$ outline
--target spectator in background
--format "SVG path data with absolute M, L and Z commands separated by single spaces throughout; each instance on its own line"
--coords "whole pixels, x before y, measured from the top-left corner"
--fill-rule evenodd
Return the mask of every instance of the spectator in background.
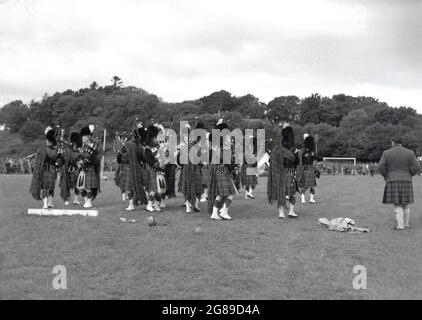
M 399 138 L 397 138 L 392 141 L 392 148 L 383 152 L 381 159 L 378 165 L 378 171 L 384 178 L 386 182 L 383 198 L 383 204 L 393 204 L 395 208 L 394 211 L 397 222 L 396 230 L 402 230 L 407 227 L 410 227 L 410 211 L 409 204 L 414 202 L 413 188 L 412 181 L 412 177 L 420 171 L 420 168 L 414 153 L 410 150 L 403 147 Z

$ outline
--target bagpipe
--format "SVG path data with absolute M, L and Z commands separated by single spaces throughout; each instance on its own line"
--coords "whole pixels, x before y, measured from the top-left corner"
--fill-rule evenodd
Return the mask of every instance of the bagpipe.
M 125 131 L 123 132 L 116 132 L 115 135 L 115 140 L 116 146 L 115 150 L 118 154 L 126 151 L 126 143 L 128 139 L 127 134 Z
M 66 151 L 66 148 L 72 149 L 72 144 L 66 140 L 65 139 L 65 129 L 63 128 L 59 125 L 57 125 L 54 130 L 54 137 L 57 143 L 53 148 L 57 150 L 58 157 L 55 163 L 55 171 L 59 171 L 61 166 L 64 164 L 64 155 Z
M 80 190 L 84 190 L 85 188 L 86 177 L 85 170 L 87 170 L 89 165 L 93 162 L 88 158 L 84 158 L 78 160 L 76 167 L 77 167 L 76 172 L 77 178 L 76 185 L 76 189 Z M 101 140 L 95 137 L 89 136 L 88 141 L 84 142 L 80 150 L 81 153 L 87 153 L 91 155 L 98 153 L 101 149 Z
M 82 149 L 82 153 L 86 153 L 93 154 L 96 152 L 100 152 L 101 150 L 101 139 L 92 136 L 88 136 L 88 141 L 83 144 Z
M 115 135 L 115 142 L 117 147 L 116 147 L 115 151 L 118 153 L 124 152 L 126 147 L 126 145 L 125 147 L 127 141 L 133 139 L 139 144 L 143 143 L 144 137 L 141 136 L 138 129 L 143 127 L 142 122 L 139 118 L 136 117 L 133 121 L 132 124 L 131 130 L 129 135 L 126 131 L 120 132 L 116 132 Z

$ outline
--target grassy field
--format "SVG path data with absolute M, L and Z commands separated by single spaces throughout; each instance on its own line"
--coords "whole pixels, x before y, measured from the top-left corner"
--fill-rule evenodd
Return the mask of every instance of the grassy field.
M 0 176 L 0 299 L 262 299 L 422 299 L 422 179 L 418 176 L 414 182 L 416 204 L 412 206 L 411 229 L 400 232 L 394 231 L 395 220 L 390 207 L 380 204 L 384 183 L 380 177 L 325 176 L 320 179 L 316 205 L 296 205 L 300 219 L 278 220 L 276 209 L 268 204 L 266 197 L 266 179 L 260 179 L 255 200 L 245 200 L 241 194 L 234 200 L 230 213 L 235 220 L 225 222 L 211 221 L 206 213 L 205 205 L 201 204 L 202 213 L 187 216 L 179 205 L 183 202 L 180 196 L 168 203 L 169 207 L 162 213 L 157 214 L 158 223 L 157 227 L 148 227 L 144 222 L 148 214 L 143 208 L 126 214 L 117 188 L 111 178 L 103 184 L 103 190 L 95 204 L 101 213 L 97 218 L 79 217 L 42 217 L 23 215 L 28 208 L 39 208 L 42 204 L 31 199 L 28 190 L 31 176 Z M 319 217 L 335 218 L 341 216 L 353 218 L 358 226 L 374 229 L 368 234 L 345 234 L 331 231 L 316 224 Z M 367 290 L 354 290 L 352 285 L 354 265 L 364 265 L 367 270 Z M 55 275 L 52 271 L 55 265 L 64 265 L 67 270 L 67 290 L 54 290 L 51 283 Z M 120 216 L 138 220 L 135 224 L 121 223 Z M 195 235 L 194 230 L 198 226 L 202 227 L 204 233 Z M 56 196 L 57 207 L 63 207 L 60 198 Z

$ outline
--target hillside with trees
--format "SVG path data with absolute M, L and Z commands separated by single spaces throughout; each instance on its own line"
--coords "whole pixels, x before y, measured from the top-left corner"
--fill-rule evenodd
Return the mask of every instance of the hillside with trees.
M 0 134 L 1 143 L 0 154 L 16 154 L 23 155 L 33 152 L 42 141 L 44 128 L 49 125 L 60 125 L 68 132 L 79 129 L 83 126 L 93 122 L 100 129 L 107 128 L 108 140 L 112 142 L 115 132 L 127 131 L 136 117 L 146 122 L 152 119 L 178 131 L 179 120 L 193 121 L 196 116 L 210 127 L 218 117 L 223 116 L 233 127 L 248 128 L 265 128 L 267 139 L 274 136 L 275 125 L 281 121 L 288 121 L 295 129 L 298 146 L 301 146 L 302 132 L 308 132 L 318 137 L 318 153 L 324 156 L 340 156 L 354 157 L 366 161 L 377 161 L 383 150 L 389 147 L 391 140 L 394 136 L 400 136 L 406 146 L 414 150 L 417 155 L 421 155 L 422 147 L 422 117 L 415 109 L 407 107 L 393 108 L 371 97 L 356 97 L 340 94 L 328 98 L 315 93 L 302 99 L 296 96 L 285 96 L 275 97 L 267 105 L 251 94 L 239 97 L 234 96 L 229 92 L 222 90 L 196 100 L 173 103 L 166 102 L 154 94 L 132 86 L 124 86 L 121 78 L 114 76 L 109 86 L 100 87 L 95 81 L 86 88 L 57 92 L 52 95 L 45 94 L 39 101 L 31 101 L 28 105 L 19 100 L 10 102 L 0 109 L 0 124 L 5 124 L 6 131 Z

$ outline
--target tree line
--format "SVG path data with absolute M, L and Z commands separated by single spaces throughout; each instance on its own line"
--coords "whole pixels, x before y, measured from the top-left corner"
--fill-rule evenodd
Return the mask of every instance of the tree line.
M 377 161 L 383 151 L 389 147 L 392 138 L 401 137 L 404 145 L 412 149 L 419 156 L 422 150 L 422 117 L 415 109 L 408 107 L 393 108 L 373 97 L 355 97 L 343 94 L 326 97 L 316 93 L 302 99 L 294 95 L 277 97 L 266 104 L 251 94 L 237 97 L 224 90 L 218 91 L 199 99 L 175 103 L 166 102 L 154 94 L 133 86 L 123 86 L 121 78 L 114 76 L 110 85 L 101 87 L 95 81 L 86 88 L 57 92 L 52 95 L 45 94 L 39 101 L 31 101 L 28 105 L 19 100 L 10 102 L 0 109 L 0 124 L 4 124 L 11 135 L 18 135 L 28 147 L 34 149 L 42 141 L 44 128 L 49 125 L 59 124 L 68 132 L 79 129 L 83 126 L 92 123 L 101 129 L 107 129 L 109 139 L 113 138 L 115 133 L 129 130 L 136 116 L 142 120 L 153 120 L 177 131 L 180 120 L 202 121 L 210 127 L 222 115 L 233 128 L 266 128 L 266 138 L 275 138 L 277 123 L 287 121 L 294 127 L 298 146 L 302 146 L 302 133 L 307 132 L 317 136 L 318 144 L 318 153 L 323 156 L 340 157 L 354 157 L 364 161 Z

